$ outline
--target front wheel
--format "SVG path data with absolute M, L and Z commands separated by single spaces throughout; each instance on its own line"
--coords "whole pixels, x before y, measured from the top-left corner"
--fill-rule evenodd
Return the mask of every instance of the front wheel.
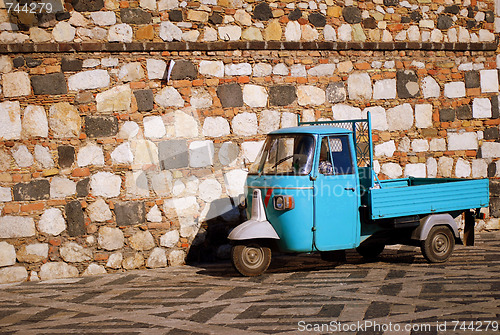
M 244 276 L 258 276 L 264 273 L 270 265 L 271 259 L 271 252 L 270 248 L 262 246 L 256 243 L 251 243 L 247 244 L 239 244 L 232 247 L 231 252 L 231 258 L 233 266 L 238 272 Z
M 450 257 L 455 245 L 455 239 L 452 232 L 448 227 L 444 226 L 434 226 L 430 231 L 425 241 L 421 241 L 421 249 L 422 253 L 426 260 L 432 263 L 439 263 L 446 262 Z

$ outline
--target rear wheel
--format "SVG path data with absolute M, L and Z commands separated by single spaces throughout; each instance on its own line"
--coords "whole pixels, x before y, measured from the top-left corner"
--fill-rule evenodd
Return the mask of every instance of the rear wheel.
M 384 250 L 385 246 L 384 244 L 370 244 L 368 245 L 360 245 L 356 250 L 363 258 L 368 259 L 373 259 L 377 258 L 380 253 Z
M 444 226 L 434 226 L 430 231 L 425 241 L 421 241 L 421 249 L 422 253 L 426 260 L 432 263 L 439 263 L 446 262 L 450 257 L 455 245 L 455 239 L 452 232 L 448 227 Z
M 231 258 L 233 266 L 238 272 L 244 276 L 258 276 L 264 273 L 270 265 L 271 259 L 271 252 L 270 248 L 262 246 L 257 243 L 251 243 L 247 244 L 239 244 L 232 247 L 231 252 Z

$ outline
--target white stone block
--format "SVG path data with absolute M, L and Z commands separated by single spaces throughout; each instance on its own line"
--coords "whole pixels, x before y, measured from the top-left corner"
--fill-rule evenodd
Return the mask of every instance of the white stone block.
M 251 107 L 267 107 L 267 101 L 268 95 L 265 87 L 257 85 L 248 84 L 243 87 L 243 100 L 245 104 Z
M 131 43 L 133 39 L 133 31 L 131 26 L 127 24 L 123 23 L 122 24 L 118 24 L 111 26 L 108 32 L 107 38 L 109 42 L 116 42 Z M 160 32 L 161 34 L 161 29 Z
M 262 134 L 266 134 L 272 131 L 279 129 L 280 125 L 280 120 L 281 116 L 279 112 L 278 111 L 270 110 L 264 110 L 260 113 L 258 133 Z
M 13 67 L 13 62 L 11 57 L 7 55 L 2 55 L 4 56 L 0 56 L 0 73 L 8 73 L 12 71 Z
M 90 13 L 91 20 L 97 25 L 102 26 L 110 26 L 116 24 L 116 16 L 114 12 L 110 11 L 99 11 Z
M 171 248 L 177 246 L 180 236 L 178 231 L 177 230 L 167 231 L 164 235 L 163 234 L 160 238 L 160 245 L 164 247 Z
M 0 202 L 7 202 L 12 201 L 12 198 L 11 191 L 10 187 L 0 187 Z
M 225 185 L 227 192 L 230 197 L 237 197 L 241 194 L 244 194 L 244 186 L 246 181 L 247 173 L 246 171 L 240 169 L 236 169 L 228 172 L 224 174 Z
M 480 78 L 481 92 L 486 93 L 494 93 L 499 92 L 498 86 L 499 88 L 498 72 L 495 68 L 491 70 L 481 70 L 480 73 Z
M 101 275 L 108 273 L 107 272 L 104 267 L 104 266 L 96 264 L 97 263 L 91 263 L 87 268 L 82 274 L 82 276 L 86 276 Z
M 426 164 L 422 163 L 417 163 L 415 164 L 407 164 L 405 167 L 404 171 L 404 175 L 405 177 L 409 177 L 411 176 L 417 178 L 425 178 L 426 176 Z
M 116 147 L 111 154 L 111 158 L 114 164 L 131 164 L 133 161 L 134 157 L 132 152 L 131 147 L 129 142 L 125 142 Z
M 28 73 L 21 71 L 6 73 L 2 75 L 2 85 L 3 95 L 6 97 L 12 97 L 27 96 L 31 94 L 31 84 Z
M 85 146 L 79 149 L 77 156 L 77 163 L 79 167 L 83 167 L 91 165 L 98 166 L 104 166 L 104 155 L 101 147 L 96 144 L 90 143 Z
M 125 82 L 136 81 L 140 81 L 145 75 L 144 70 L 143 70 L 140 62 L 131 62 L 133 63 L 128 63 L 122 66 L 119 71 L 118 73 L 118 77 L 121 81 Z
M 326 100 L 326 96 L 325 91 L 317 87 L 308 85 L 300 85 L 297 90 L 297 95 L 298 99 L 297 101 L 300 106 L 315 105 L 320 105 L 324 104 Z
M 174 122 L 175 136 L 178 137 L 194 138 L 198 137 L 199 133 L 199 128 L 198 124 L 197 119 L 190 114 L 189 114 L 179 110 L 174 112 Z
M 48 123 L 47 116 L 45 110 L 43 106 L 29 105 L 25 107 L 22 123 L 22 136 L 26 138 L 35 137 L 48 137 Z
M 210 178 L 201 182 L 199 186 L 199 196 L 203 201 L 207 202 L 211 202 L 215 200 L 220 198 L 222 194 L 222 186 L 216 179 Z
M 167 66 L 166 62 L 162 60 L 152 59 L 147 59 L 146 62 L 146 67 L 149 81 L 150 80 L 158 79 L 162 79 L 166 78 L 166 74 Z
M 441 138 L 437 139 L 431 139 L 430 144 L 430 151 L 446 151 L 446 140 Z
M 440 87 L 439 85 L 433 77 L 429 76 L 426 76 L 422 81 L 422 85 L 421 87 L 424 98 L 438 98 L 440 95 Z
M 249 136 L 257 134 L 258 125 L 257 121 L 257 117 L 255 113 L 244 112 L 238 114 L 234 117 L 232 121 L 232 125 L 233 133 L 240 136 Z
M 338 29 L 338 39 L 343 42 L 348 42 L 352 40 L 352 29 L 351 25 L 347 24 L 342 24 Z
M 159 164 L 158 152 L 158 148 L 153 142 L 146 140 L 134 140 L 130 142 L 131 149 L 134 157 L 133 164 L 138 166 L 151 165 L 155 165 Z
M 114 228 L 105 226 L 100 226 L 98 234 L 98 243 L 99 247 L 105 250 L 109 251 L 121 249 L 124 245 L 124 235 L 122 231 L 118 228 Z
M 481 146 L 481 152 L 482 158 L 499 158 L 500 156 L 500 143 L 496 142 L 484 142 Z
M 148 181 L 145 172 L 141 170 L 137 170 L 133 171 L 127 171 L 125 175 L 125 183 L 126 195 L 130 198 L 141 198 L 148 197 L 149 195 Z
M 375 157 L 381 158 L 382 157 L 392 157 L 394 153 L 396 150 L 395 142 L 392 140 L 385 142 L 384 143 L 375 145 L 374 152 Z
M 132 92 L 129 85 L 122 85 L 116 86 L 106 91 L 96 94 L 97 111 L 102 112 L 127 111 L 130 109 Z
M 307 74 L 310 76 L 320 77 L 323 76 L 332 76 L 336 68 L 335 64 L 320 64 L 307 70 Z
M 411 143 L 408 137 L 404 137 L 399 141 L 398 146 L 398 150 L 402 152 L 408 152 L 410 151 Z
M 354 73 L 349 76 L 347 82 L 348 87 L 349 99 L 354 100 L 370 100 L 372 96 L 372 88 L 371 79 L 368 73 L 361 72 L 357 73 Z
M 209 117 L 205 118 L 203 126 L 203 135 L 209 137 L 219 137 L 226 136 L 230 134 L 230 127 L 228 122 L 225 118 L 218 116 L 220 117 Z
M 465 83 L 463 82 L 452 82 L 450 83 L 446 83 L 444 86 L 444 93 L 445 97 L 450 98 L 457 98 L 464 97 L 466 94 Z
M 432 120 L 433 108 L 432 104 L 416 104 L 415 107 L 415 124 L 417 128 L 432 128 L 433 126 Z
M 51 106 L 49 110 L 49 126 L 52 131 L 52 133 L 55 138 L 78 137 L 80 133 L 81 129 L 81 120 L 79 112 L 76 107 L 66 102 L 59 102 Z
M 263 77 L 270 76 L 272 73 L 273 69 L 272 65 L 265 63 L 258 63 L 253 66 L 253 77 Z
M 412 142 L 411 147 L 414 152 L 427 152 L 429 149 L 429 144 L 427 140 L 423 139 L 414 139 Z
M 239 63 L 237 64 L 226 64 L 224 67 L 224 71 L 226 76 L 250 76 L 252 73 L 252 66 L 248 63 Z
M 76 33 L 76 29 L 67 22 L 61 21 L 56 24 L 53 29 L 52 32 L 53 37 L 56 42 L 72 42 L 75 37 Z
M 110 82 L 110 77 L 107 70 L 96 69 L 98 70 L 83 71 L 73 75 L 68 78 L 68 87 L 70 91 L 90 90 L 100 88 L 104 88 L 109 86 Z
M 22 245 L 19 249 L 17 254 L 17 258 L 19 262 L 35 263 L 43 261 L 48 258 L 49 249 L 49 245 L 46 243 L 36 243 L 32 244 Z
M 194 141 L 190 143 L 189 148 L 189 166 L 194 168 L 199 167 L 205 167 L 213 165 L 214 153 L 214 146 L 213 142 L 209 140 L 203 141 Z
M 461 158 L 458 158 L 455 168 L 455 176 L 458 178 L 463 178 L 470 177 L 471 173 L 471 167 L 469 162 Z
M 121 177 L 113 174 L 109 172 L 98 172 L 92 176 L 90 182 L 91 193 L 96 197 L 101 196 L 105 198 L 109 198 L 116 197 L 120 195 L 121 183 Z
M 390 131 L 402 130 L 406 130 L 410 129 L 413 125 L 413 109 L 409 103 L 405 103 L 392 108 L 387 110 L 387 120 Z
M 165 199 L 163 207 L 165 212 L 167 216 L 170 215 L 177 215 L 180 217 L 188 217 L 196 215 L 199 215 L 199 205 L 195 196 L 187 196 L 189 197 Z
M 438 163 L 438 176 L 449 178 L 452 174 L 454 160 L 450 157 L 443 156 L 439 158 Z
M 91 221 L 96 222 L 104 222 L 113 218 L 111 211 L 109 207 L 106 202 L 102 199 L 98 199 L 98 200 L 90 204 L 86 209 L 86 211 Z
M 250 141 L 248 142 L 244 142 L 241 144 L 242 152 L 244 158 L 248 159 L 249 162 L 253 162 L 256 160 L 257 156 L 261 149 L 264 143 L 264 141 Z
M 24 144 L 16 144 L 11 150 L 12 155 L 16 163 L 19 167 L 29 167 L 33 165 L 34 161 L 33 157 L 32 155 Z
M 150 250 L 154 248 L 155 247 L 155 243 L 154 238 L 150 232 L 146 230 L 147 231 L 140 231 L 129 237 L 129 245 L 132 249 L 140 251 Z
M 298 125 L 297 118 L 297 117 L 294 113 L 288 112 L 283 112 L 281 115 L 281 128 L 294 127 Z
M 486 178 L 487 176 L 488 164 L 486 160 L 484 159 L 474 159 L 472 162 L 472 177 L 475 178 Z
M 427 177 L 430 178 L 436 178 L 437 176 L 437 164 L 438 164 L 436 159 L 432 157 L 429 157 L 426 162 L 427 172 Z
M 207 76 L 220 77 L 224 77 L 224 63 L 221 61 L 201 61 L 199 65 L 199 70 L 200 74 Z
M 373 99 L 395 99 L 396 97 L 396 79 L 383 79 L 375 82 L 373 89 Z
M 88 261 L 92 259 L 92 250 L 85 248 L 78 244 L 74 242 L 65 242 L 59 249 L 60 254 L 62 259 L 67 262 L 74 263 L 83 262 Z
M 20 110 L 20 105 L 18 101 L 10 102 L 12 101 L 5 101 L 0 103 L 0 139 L 9 140 L 16 139 L 20 139 L 22 127 L 21 123 Z M 5 75 L 2 76 L 5 78 Z
M 395 163 L 384 163 L 381 168 L 381 172 L 391 179 L 393 179 L 398 178 L 402 176 L 403 171 L 400 165 Z
M 360 108 L 351 106 L 346 104 L 336 104 L 332 106 L 332 115 L 334 120 L 341 120 L 360 119 L 362 115 L 361 110 Z
M 219 38 L 220 39 L 224 41 L 235 41 L 240 39 L 241 37 L 242 31 L 241 27 L 233 25 L 228 25 L 230 26 L 220 26 L 217 28 L 218 32 Z
M 205 109 L 211 107 L 213 103 L 213 101 L 212 97 L 208 91 L 204 88 L 195 88 L 191 90 L 191 95 L 190 102 L 191 106 L 197 109 Z
M 300 41 L 302 32 L 300 25 L 297 21 L 289 21 L 286 26 L 285 29 L 285 40 L 288 41 Z
M 330 25 L 325 25 L 325 26 L 323 29 L 324 40 L 327 41 L 336 41 L 337 39 L 337 35 L 335 29 Z
M 0 269 L 0 283 L 9 283 L 22 282 L 27 280 L 28 276 L 28 275 L 27 271 L 24 266 L 10 266 L 12 267 L 8 267 Z
M 304 64 L 295 64 L 290 67 L 290 75 L 293 77 L 305 77 L 307 76 L 307 72 Z
M 273 74 L 276 75 L 287 76 L 289 73 L 290 72 L 287 66 L 283 63 L 279 63 L 273 67 Z
M 184 100 L 177 90 L 173 87 L 169 86 L 165 86 L 159 93 L 155 95 L 154 99 L 156 103 L 162 107 L 184 107 Z
M 42 265 L 40 271 L 40 279 L 43 280 L 59 279 L 64 278 L 78 277 L 79 273 L 77 268 L 71 265 L 67 264 L 63 262 L 50 262 Z
M 68 178 L 56 176 L 57 177 L 53 177 L 50 183 L 50 199 L 59 198 L 63 198 L 71 196 L 76 194 L 76 183 Z
M 166 267 L 167 265 L 167 258 L 165 250 L 157 247 L 153 249 L 153 250 L 146 261 L 146 267 L 151 268 L 159 268 Z
M 50 208 L 45 210 L 43 214 L 41 215 L 40 220 L 38 224 L 38 230 L 43 233 L 52 235 L 56 236 L 63 232 L 66 228 L 66 222 L 64 218 L 60 209 L 54 208 Z
M 168 10 L 175 9 L 179 8 L 179 1 L 177 0 L 159 0 L 157 4 L 158 8 L 158 11 L 163 11 Z
M 157 139 L 164 137 L 166 134 L 166 130 L 161 116 L 147 116 L 143 118 L 144 132 L 144 136 L 148 138 Z
M 477 150 L 478 146 L 477 133 L 473 132 L 465 132 L 463 133 L 448 133 L 448 150 L 452 151 L 457 150 Z
M 156 204 L 149 210 L 149 211 L 146 216 L 146 220 L 150 222 L 162 222 L 162 214 L 160 210 Z
M 13 265 L 16 263 L 16 252 L 14 246 L 6 242 L 2 241 L 0 243 L 0 267 L 8 266 Z

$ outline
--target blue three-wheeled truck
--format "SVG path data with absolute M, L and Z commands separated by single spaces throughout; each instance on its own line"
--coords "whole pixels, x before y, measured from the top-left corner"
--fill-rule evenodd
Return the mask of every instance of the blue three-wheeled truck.
M 231 254 L 232 263 L 238 272 L 246 276 L 257 276 L 266 271 L 271 261 L 271 249 L 286 252 L 319 252 L 326 259 L 336 251 L 355 248 L 363 257 L 370 258 L 378 256 L 383 250 L 385 245 L 394 244 L 418 245 L 428 262 L 444 262 L 449 258 L 456 243 L 462 243 L 455 218 L 465 212 L 466 230 L 470 231 L 473 239 L 474 218 L 481 208 L 489 205 L 489 179 L 409 178 L 386 180 L 378 180 L 373 170 L 373 157 L 370 118 L 369 113 L 367 119 L 342 121 L 300 122 L 298 127 L 277 130 L 269 134 L 258 157 L 249 169 L 246 185 L 247 213 L 250 219 L 236 227 L 230 232 L 229 237 L 233 244 Z

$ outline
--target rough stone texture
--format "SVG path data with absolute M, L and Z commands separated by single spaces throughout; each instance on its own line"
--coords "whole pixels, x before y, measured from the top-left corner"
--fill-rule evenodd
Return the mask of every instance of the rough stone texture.
M 475 88 L 480 87 L 481 82 L 480 78 L 480 74 L 479 71 L 465 71 L 464 74 L 465 84 L 466 88 Z
M 265 110 L 260 113 L 259 124 L 258 132 L 262 134 L 266 134 L 274 130 L 275 130 L 279 129 L 281 116 L 279 112 L 272 110 Z
M 121 178 L 117 175 L 115 175 L 109 172 L 97 172 L 96 174 L 92 175 L 91 179 L 90 184 L 91 191 L 94 196 L 101 196 L 105 198 L 117 197 L 120 193 L 121 183 Z
M 461 158 L 459 158 L 456 163 L 455 170 L 455 176 L 458 178 L 465 178 L 470 177 L 471 173 L 471 167 L 469 162 Z
M 212 97 L 208 91 L 206 89 L 202 88 L 197 88 L 192 90 L 192 96 L 190 100 L 190 103 L 192 107 L 199 109 L 205 109 L 210 107 L 213 103 Z
M 157 138 L 155 139 L 161 138 L 166 135 L 166 130 L 161 116 L 146 116 L 148 117 L 144 117 L 143 121 L 144 129 L 144 136 L 150 138 Z
M 16 144 L 11 150 L 12 157 L 13 157 L 17 165 L 22 168 L 25 167 L 29 167 L 33 165 L 34 161 L 32 154 L 29 151 L 25 145 L 20 144 Z
M 40 279 L 45 281 L 46 280 L 66 278 L 77 277 L 79 273 L 77 268 L 71 265 L 67 264 L 63 262 L 49 262 L 41 266 L 39 274 L 40 274 Z
M 160 142 L 158 146 L 160 166 L 162 170 L 167 170 L 187 167 L 189 164 L 189 160 L 187 142 L 184 140 L 169 140 Z
M 285 37 L 286 41 L 300 41 L 302 32 L 300 24 L 296 21 L 289 21 L 286 26 L 285 31 Z
M 230 197 L 236 197 L 244 193 L 244 188 L 247 172 L 239 169 L 235 169 L 228 172 L 224 174 L 224 178 L 227 192 Z
M 478 150 L 478 145 L 477 134 L 474 132 L 465 132 L 463 133 L 448 133 L 448 150 Z
M 76 187 L 77 197 L 81 198 L 82 197 L 86 197 L 88 196 L 90 187 L 89 186 L 90 182 L 90 178 L 85 178 L 79 181 L 78 180 Z
M 26 138 L 33 137 L 48 137 L 48 123 L 47 116 L 45 110 L 43 106 L 29 105 L 24 109 L 22 124 L 22 137 Z M 2 118 L 2 123 L 4 121 Z
M 140 251 L 149 250 L 153 249 L 155 247 L 155 243 L 154 239 L 152 235 L 149 231 L 140 231 L 133 235 L 129 238 L 129 244 L 132 249 Z
M 106 203 L 103 199 L 98 199 L 98 200 L 92 203 L 88 206 L 86 210 L 89 217 L 91 221 L 96 222 L 104 222 L 113 218 L 111 211 Z
M 219 137 L 226 136 L 230 134 L 230 127 L 228 122 L 225 118 L 221 117 L 208 117 L 204 120 L 203 127 L 203 135 L 209 137 Z
M 217 95 L 223 107 L 239 107 L 243 106 L 243 93 L 240 85 L 236 83 L 221 85 L 217 87 Z
M 464 97 L 466 94 L 465 83 L 463 82 L 452 82 L 450 83 L 446 83 L 444 87 L 444 93 L 445 97 L 450 98 L 457 98 Z
M 91 165 L 100 166 L 104 166 L 104 156 L 101 146 L 91 143 L 90 143 L 80 149 L 77 156 L 77 162 L 78 166 L 83 167 Z
M 84 235 L 86 232 L 84 213 L 80 201 L 76 200 L 70 202 L 66 204 L 65 209 L 66 218 L 67 226 L 67 231 L 70 236 L 74 237 Z
M 22 127 L 20 114 L 21 114 L 19 101 L 12 102 L 8 101 L 0 102 L 0 137 L 6 140 L 17 139 L 21 138 L 21 133 Z
M 426 76 L 422 81 L 422 91 L 424 98 L 436 98 L 440 96 L 440 87 L 439 85 L 433 77 L 430 76 Z M 414 87 L 413 83 L 412 85 L 411 83 L 410 87 Z
M 16 72 L 6 73 L 2 75 L 2 83 L 3 95 L 6 97 L 13 97 L 26 96 L 31 94 L 31 85 L 28 73 L 20 71 Z
M 184 100 L 177 90 L 173 87 L 167 86 L 164 88 L 155 96 L 154 101 L 159 105 L 163 107 L 184 107 Z
M 337 104 L 333 106 L 332 107 L 332 115 L 334 120 L 342 120 L 357 119 L 361 118 L 361 113 L 362 115 L 361 109 L 344 104 Z
M 473 115 L 472 113 L 472 109 L 470 105 L 463 105 L 456 108 L 456 117 L 460 120 L 467 120 L 472 119 Z
M 305 85 L 300 85 L 297 90 L 297 98 L 299 106 L 315 105 L 319 105 L 323 104 L 326 100 L 325 92 L 321 89 L 317 87 L 313 86 Z
M 141 90 L 136 90 L 133 92 L 136 100 L 138 110 L 141 111 L 149 111 L 153 109 L 154 107 L 154 98 L 153 91 L 149 89 L 145 89 Z
M 126 193 L 127 197 L 134 198 L 141 198 L 149 196 L 149 191 L 147 177 L 145 173 L 141 170 L 137 170 L 135 171 L 127 171 L 125 175 L 125 183 Z
M 404 103 L 393 108 L 387 109 L 387 119 L 389 130 L 405 130 L 410 129 L 413 125 L 413 110 L 410 104 Z
M 141 63 L 137 62 L 131 62 L 133 63 L 128 63 L 122 66 L 119 71 L 118 75 L 119 79 L 123 81 L 123 82 L 138 81 L 142 79 L 145 75 L 144 71 L 142 68 Z
M 0 269 L 0 283 L 9 283 L 22 282 L 27 280 L 28 276 L 27 270 L 22 266 L 12 266 L 14 267 L 9 267 Z
M 67 262 L 74 263 L 88 261 L 92 259 L 92 250 L 85 248 L 74 242 L 66 242 L 60 247 L 59 251 L 62 259 Z
M 139 253 L 135 253 L 135 255 L 133 256 L 128 257 L 124 259 L 122 265 L 124 269 L 129 270 L 136 269 L 142 267 L 144 264 L 144 257 Z
M 418 128 L 432 128 L 433 124 L 432 123 L 432 112 L 433 108 L 432 104 L 416 104 L 415 107 L 415 126 Z
M 429 149 L 429 144 L 427 140 L 423 139 L 414 139 L 411 144 L 411 147 L 414 152 L 427 152 Z
M 223 77 L 224 75 L 224 63 L 221 61 L 201 61 L 199 65 L 199 70 L 200 74 L 207 76 L 219 77 Z
M 184 264 L 185 262 L 185 257 L 186 255 L 184 251 L 182 250 L 178 250 L 174 249 L 169 251 L 167 257 L 169 266 L 179 266 Z
M 116 218 L 117 225 L 122 226 L 127 226 L 145 223 L 145 209 L 144 202 L 138 201 L 131 201 L 129 202 L 119 203 L 115 204 L 115 208 L 114 210 Z
M 350 24 L 354 24 L 361 23 L 362 19 L 361 11 L 358 7 L 348 6 L 343 8 L 342 13 L 343 16 L 346 22 Z
M 99 70 L 93 70 L 81 72 L 73 75 L 68 78 L 68 87 L 70 91 L 88 90 L 108 87 L 110 83 L 110 77 L 107 70 Z
M 167 265 L 167 259 L 166 254 L 164 249 L 160 248 L 154 248 L 150 255 L 146 261 L 146 266 L 149 268 L 157 268 L 166 267 Z
M 71 3 L 74 9 L 79 12 L 93 12 L 101 10 L 104 6 L 104 1 L 102 0 L 72 0 Z
M 110 137 L 116 135 L 118 132 L 118 119 L 114 116 L 85 116 L 84 120 L 85 124 L 85 133 L 89 138 L 96 137 Z
M 177 230 L 167 231 L 164 235 L 163 234 L 160 238 L 160 245 L 164 247 L 171 248 L 176 246 L 179 240 L 180 236 L 178 231 Z
M 34 180 L 28 183 L 19 183 L 13 186 L 13 197 L 15 201 L 20 201 L 41 200 L 48 199 L 50 194 L 50 184 L 48 180 L 44 179 L 40 179 L 38 180 Z
M 110 251 L 121 249 L 124 245 L 124 235 L 122 231 L 118 228 L 114 228 L 105 226 L 101 226 L 99 229 L 98 238 L 98 243 L 99 247 L 105 250 Z M 111 256 L 110 259 L 111 262 Z
M 382 79 L 384 80 L 380 80 L 376 81 L 373 87 L 373 99 L 395 99 L 396 97 L 396 80 L 394 79 Z
M 442 122 L 451 122 L 455 120 L 455 110 L 451 108 L 445 108 L 439 110 L 439 121 Z
M 402 176 L 403 171 L 400 165 L 395 163 L 384 163 L 381 168 L 381 172 L 391 179 L 393 179 L 398 178 Z
M 64 74 L 61 72 L 58 73 L 42 75 L 37 75 L 31 76 L 31 86 L 32 84 L 34 94 L 38 95 L 41 94 L 48 94 L 52 95 L 65 94 L 67 93 L 67 86 Z
M 251 107 L 267 107 L 267 101 L 268 95 L 266 90 L 263 86 L 247 84 L 243 89 L 243 99 L 244 103 Z
M 17 258 L 19 262 L 34 263 L 43 261 L 48 258 L 49 249 L 49 245 L 45 243 L 35 243 L 21 246 L 17 253 Z
M 16 263 L 16 252 L 14 246 L 6 242 L 2 241 L 0 243 L 0 267 L 8 266 L 13 265 Z
M 123 257 L 122 253 L 118 252 L 117 252 L 110 255 L 107 264 L 106 262 L 106 267 L 114 269 L 119 269 L 122 267 Z
M 92 262 L 82 274 L 82 276 L 86 276 L 101 275 L 108 273 L 107 272 L 104 267 L 104 266 L 93 263 Z
M 81 119 L 77 109 L 72 105 L 66 102 L 61 102 L 55 104 L 50 107 L 49 112 L 49 120 L 48 118 L 49 127 L 52 131 L 54 137 L 59 138 L 74 137 L 78 137 L 80 133 L 81 125 Z
M 251 75 L 252 71 L 252 66 L 248 63 L 241 63 L 237 64 L 226 64 L 224 67 L 224 72 L 226 76 L 245 76 Z
M 34 236 L 36 232 L 35 228 L 35 224 L 32 218 L 7 215 L 0 217 L 0 238 L 10 238 L 27 237 Z
M 124 111 L 128 111 L 131 105 L 131 90 L 129 85 L 120 85 L 112 88 L 106 91 L 97 94 L 96 96 L 97 110 L 102 113 L 111 112 Z
M 108 32 L 107 38 L 109 42 L 116 42 L 131 43 L 133 39 L 132 38 L 133 31 L 131 26 L 127 24 L 123 23 L 124 24 L 118 24 L 111 26 Z M 160 28 L 160 38 L 162 32 L 161 28 L 163 27 L 163 24 Z
M 374 153 L 375 157 L 392 157 L 394 153 L 396 150 L 395 142 L 393 140 L 380 144 L 375 145 L 374 149 Z
M 7 202 L 12 201 L 11 189 L 8 187 L 0 187 L 0 202 Z
M 111 158 L 114 163 L 119 164 L 129 164 L 133 163 L 134 156 L 131 150 L 130 144 L 129 142 L 125 142 L 116 147 L 116 148 L 111 154 Z
M 64 72 L 74 72 L 81 71 L 82 69 L 83 64 L 83 60 L 79 59 L 69 58 L 62 58 L 61 63 L 61 70 Z
M 257 121 L 257 117 L 255 113 L 244 112 L 239 114 L 234 117 L 232 121 L 232 125 L 233 133 L 240 136 L 247 136 L 256 135 L 258 126 Z
M 200 167 L 204 167 L 213 165 L 214 161 L 214 146 L 212 141 L 207 140 L 205 141 L 194 141 L 190 143 L 189 148 L 189 166 L 195 168 Z
M 66 168 L 71 167 L 75 159 L 75 150 L 73 146 L 67 145 L 61 145 L 63 146 L 58 146 L 57 151 L 58 149 L 58 163 L 59 167 L 64 168 Z
M 397 72 L 397 77 L 396 75 L 397 83 L 397 92 L 399 98 L 411 98 L 419 96 L 420 91 L 418 83 L 418 78 L 414 71 L 410 70 L 402 70 Z
M 207 179 L 200 183 L 199 188 L 199 196 L 203 201 L 207 202 L 211 202 L 215 200 L 220 198 L 222 194 L 222 187 L 220 183 L 215 179 Z
M 291 104 L 297 99 L 297 95 L 295 86 L 289 85 L 277 85 L 269 87 L 269 104 L 272 106 L 286 106 Z
M 353 100 L 366 99 L 371 99 L 372 95 L 372 89 L 371 80 L 369 74 L 364 72 L 360 72 L 358 73 L 354 73 L 349 76 L 347 83 L 348 87 L 349 99 Z
M 218 152 L 218 156 L 219 160 L 220 163 L 225 166 L 230 165 L 236 160 L 239 154 L 239 148 L 237 144 L 230 142 L 226 142 L 221 145 L 221 146 Z
M 487 98 L 475 98 L 473 99 L 472 108 L 472 114 L 473 118 L 490 118 L 492 115 L 491 101 Z
M 423 163 L 419 163 L 415 164 L 407 164 L 405 167 L 404 172 L 404 176 L 407 177 L 411 176 L 417 178 L 425 178 L 426 176 L 426 165 Z
M 50 183 L 50 198 L 63 198 L 71 196 L 76 193 L 76 183 L 65 177 L 61 177 L 57 176 L 53 177 Z
M 162 214 L 160 210 L 156 204 L 155 204 L 146 215 L 146 218 L 148 222 L 162 222 Z
M 123 8 L 121 9 L 120 10 L 120 14 L 121 20 L 123 23 L 134 24 L 138 25 L 141 24 L 147 24 L 152 22 L 152 18 L 151 13 L 145 11 L 141 9 L 135 8 Z
M 500 156 L 500 143 L 494 142 L 484 142 L 481 147 L 481 154 L 482 158 L 499 158 Z

